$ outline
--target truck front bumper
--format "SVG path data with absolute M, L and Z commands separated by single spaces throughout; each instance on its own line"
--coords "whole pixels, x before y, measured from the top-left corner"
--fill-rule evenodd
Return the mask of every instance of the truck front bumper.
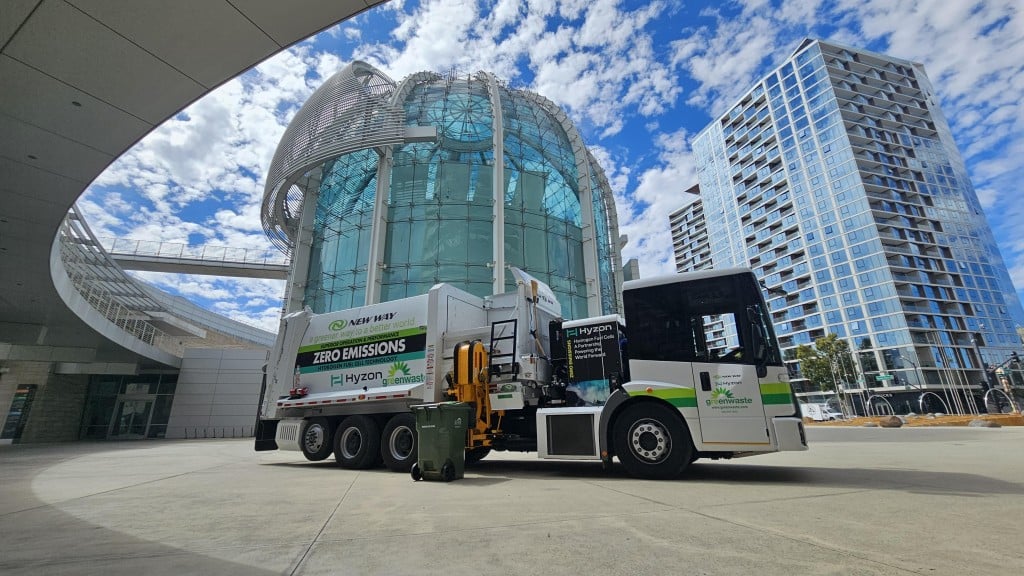
M 802 451 L 808 449 L 806 434 L 802 419 L 797 417 L 776 417 L 771 419 L 771 426 L 772 440 L 779 451 Z

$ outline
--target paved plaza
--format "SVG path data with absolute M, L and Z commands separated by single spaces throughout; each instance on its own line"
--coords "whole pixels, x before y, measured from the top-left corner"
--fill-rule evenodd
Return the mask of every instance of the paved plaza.
M 408 475 L 377 471 L 346 471 L 327 463 L 308 463 L 296 452 L 253 453 L 249 439 L 0 446 L 0 574 L 544 574 L 761 574 L 1024 574 L 1024 428 L 980 429 L 954 428 L 922 429 L 812 428 L 812 450 L 725 462 L 697 462 L 681 480 L 662 482 L 630 479 L 619 466 L 607 473 L 593 463 L 542 461 L 529 454 L 493 454 L 453 484 L 413 482 Z

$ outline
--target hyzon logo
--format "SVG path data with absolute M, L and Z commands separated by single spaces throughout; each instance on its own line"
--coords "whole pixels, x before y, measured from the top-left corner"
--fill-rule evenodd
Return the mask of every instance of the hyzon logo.
M 341 320 L 336 320 L 330 323 L 329 328 L 332 331 L 340 331 L 344 329 L 347 325 L 347 321 L 343 319 L 339 319 Z
M 400 361 L 392 364 L 387 376 L 383 382 L 383 386 L 422 383 L 424 380 L 424 374 L 412 375 L 410 367 L 404 362 Z

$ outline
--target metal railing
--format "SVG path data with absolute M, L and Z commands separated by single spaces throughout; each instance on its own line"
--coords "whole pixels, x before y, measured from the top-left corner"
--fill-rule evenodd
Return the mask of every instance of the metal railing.
M 147 344 L 179 357 L 184 353 L 183 339 L 170 337 L 147 320 L 144 310 L 161 310 L 160 306 L 137 287 L 106 253 L 73 206 L 69 211 L 62 224 L 59 236 L 59 247 L 61 259 L 70 282 L 86 302 L 95 310 L 120 329 Z M 119 289 L 116 297 L 109 287 L 116 285 Z
M 186 348 L 200 344 L 207 339 L 202 336 L 169 335 L 150 322 L 152 312 L 164 312 L 192 323 L 239 340 L 267 346 L 274 336 L 250 324 L 227 319 L 219 321 L 208 312 L 186 302 L 172 302 L 172 296 L 157 297 L 126 274 L 94 235 L 73 205 L 62 223 L 59 236 L 60 257 L 71 284 L 88 305 L 120 329 L 142 342 L 179 358 L 183 356 Z M 231 323 L 239 325 L 232 328 Z
M 197 427 L 187 427 L 183 429 L 184 433 L 184 439 L 204 439 L 227 438 L 250 438 L 255 436 L 254 426 L 201 426 Z
M 104 237 L 98 240 L 111 256 L 149 256 L 163 258 L 174 258 L 207 262 L 233 263 L 251 265 L 272 265 L 287 266 L 290 262 L 279 250 L 272 248 L 263 249 L 239 248 L 220 246 L 194 245 L 171 242 L 138 240 Z

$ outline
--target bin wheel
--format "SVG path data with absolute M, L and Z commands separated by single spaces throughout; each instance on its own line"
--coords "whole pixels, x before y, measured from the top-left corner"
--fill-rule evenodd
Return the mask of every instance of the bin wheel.
M 418 464 L 419 463 L 414 463 L 411 468 L 410 472 L 411 476 L 414 481 L 419 481 L 423 478 L 422 473 Z
M 442 466 L 440 472 L 441 479 L 445 482 L 452 482 L 455 478 L 455 467 L 450 459 L 446 459 L 445 463 Z

